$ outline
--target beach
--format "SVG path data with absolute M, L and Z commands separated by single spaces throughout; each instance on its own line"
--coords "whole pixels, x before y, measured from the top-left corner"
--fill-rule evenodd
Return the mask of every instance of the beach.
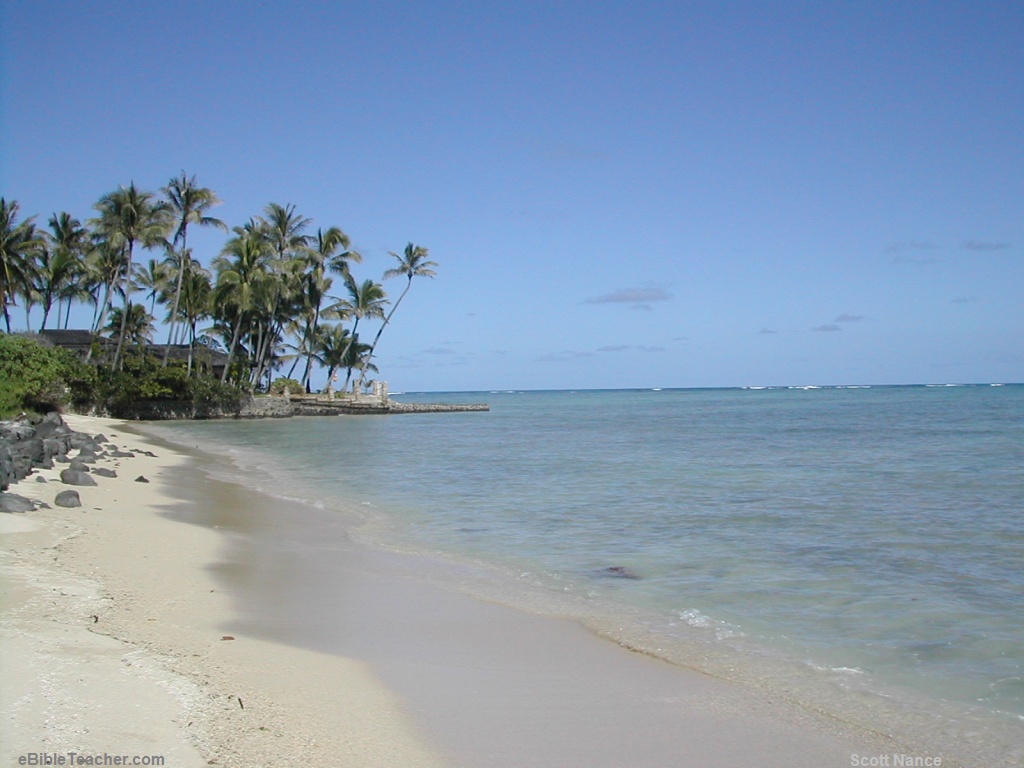
M 104 434 L 120 448 L 154 452 L 116 461 L 118 478 L 99 478 L 99 487 L 81 489 L 83 507 L 42 509 L 22 515 L 1 515 L 5 593 L 2 628 L 4 685 L 0 761 L 15 766 L 25 754 L 161 756 L 166 766 L 713 766 L 741 766 L 956 765 L 950 758 L 910 750 L 881 733 L 868 732 L 763 689 L 712 676 L 623 647 L 569 620 L 539 615 L 481 599 L 429 575 L 439 564 L 420 554 L 378 550 L 348 536 L 348 519 L 209 477 L 198 458 L 119 422 L 69 415 L 67 422 L 78 431 Z M 60 486 L 57 470 L 40 470 L 11 490 L 51 503 Z M 292 535 L 311 519 L 326 526 L 317 536 Z

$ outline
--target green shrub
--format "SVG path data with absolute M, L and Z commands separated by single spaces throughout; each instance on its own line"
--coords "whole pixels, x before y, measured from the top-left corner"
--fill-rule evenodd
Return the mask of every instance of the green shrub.
M 281 377 L 274 380 L 271 384 L 269 389 L 269 393 L 275 395 L 281 395 L 287 386 L 290 394 L 299 394 L 305 391 L 303 385 L 297 380 L 290 378 Z
M 190 375 L 184 363 L 174 363 L 164 366 L 158 358 L 153 356 L 133 356 L 125 358 L 121 371 L 100 368 L 100 400 L 108 412 L 114 415 L 131 415 L 136 404 L 157 402 L 189 404 L 207 408 L 230 408 L 238 404 L 244 396 L 237 388 L 224 384 L 212 377 Z
M 78 404 L 92 399 L 96 379 L 95 372 L 66 350 L 44 346 L 31 339 L 11 334 L 0 334 L 0 414 L 8 415 L 22 411 L 46 412 L 59 409 L 70 402 Z
M 185 364 L 176 363 L 163 366 L 160 359 L 151 355 L 125 355 L 121 370 L 113 370 L 108 366 L 82 363 L 72 352 L 59 348 L 45 346 L 30 338 L 0 333 L 0 418 L 24 411 L 49 412 L 69 405 L 82 410 L 98 407 L 102 413 L 131 418 L 140 405 L 155 403 L 191 404 L 200 410 L 207 409 L 235 410 L 247 395 L 234 386 L 224 384 L 212 377 L 190 375 Z

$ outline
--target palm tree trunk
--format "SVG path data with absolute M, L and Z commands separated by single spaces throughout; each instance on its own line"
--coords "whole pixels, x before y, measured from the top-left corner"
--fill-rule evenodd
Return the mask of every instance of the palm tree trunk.
M 175 332 L 180 299 L 185 271 L 186 262 L 179 258 L 179 271 L 175 294 L 175 298 L 171 316 L 171 321 L 168 333 L 168 341 L 161 366 L 166 367 L 168 361 L 171 344 L 175 343 Z M 182 246 L 181 250 L 183 258 L 188 258 L 190 263 L 191 258 L 185 254 L 186 238 L 185 232 L 182 236 Z
M 40 328 L 40 331 L 45 330 L 48 317 L 52 307 L 52 297 L 45 297 L 43 303 L 43 316 Z
M 392 307 L 375 336 L 370 348 L 367 353 L 362 365 L 359 378 L 359 386 L 362 387 L 365 382 L 366 373 L 369 365 L 375 352 L 376 347 L 383 332 L 389 323 L 391 318 L 410 289 L 412 280 L 410 275 L 406 286 L 399 298 Z
M 313 341 L 316 337 L 316 331 L 319 319 L 319 306 L 317 306 L 314 316 L 312 326 L 307 329 L 307 338 L 306 342 L 307 348 L 307 355 L 306 364 L 303 382 L 307 393 L 311 391 L 310 383 L 313 353 Z
M 242 314 L 240 311 L 238 320 L 236 322 L 230 347 L 229 346 L 228 357 L 221 379 L 221 383 L 225 383 L 226 381 L 232 360 L 238 341 L 240 333 L 242 320 Z
M 104 297 L 101 310 L 98 315 L 94 314 L 94 321 L 92 331 L 94 337 L 98 336 L 100 327 L 105 320 L 110 303 L 111 284 L 107 283 L 105 287 Z M 94 345 L 90 345 L 90 348 L 85 358 L 85 362 L 90 362 L 93 353 Z
M 112 366 L 113 370 L 119 370 L 121 362 L 123 349 L 127 326 L 127 320 L 130 302 L 129 299 L 128 282 L 131 276 L 133 259 L 133 242 L 128 240 L 128 253 L 127 268 L 122 279 L 122 284 L 124 292 L 124 310 L 122 314 L 120 332 L 119 330 L 118 341 Z
M 192 371 L 196 333 L 196 325 L 193 321 L 189 323 L 190 334 L 188 352 L 187 376 L 190 376 Z

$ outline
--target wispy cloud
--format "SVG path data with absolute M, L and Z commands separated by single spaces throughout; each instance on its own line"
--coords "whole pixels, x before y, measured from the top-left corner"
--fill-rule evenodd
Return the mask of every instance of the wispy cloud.
M 941 260 L 932 252 L 940 250 L 939 246 L 930 241 L 911 240 L 891 244 L 885 248 L 885 252 L 893 255 L 892 262 L 898 264 L 909 264 L 924 265 L 937 263 Z
M 903 241 L 886 246 L 885 251 L 888 253 L 897 253 L 929 251 L 939 250 L 939 246 L 930 241 L 922 241 L 912 240 L 910 241 Z
M 666 348 L 659 346 L 635 345 L 609 345 L 597 349 L 596 352 L 621 352 L 634 350 L 644 352 L 664 352 Z
M 1011 244 L 1007 242 L 995 241 L 990 241 L 968 240 L 963 243 L 962 247 L 966 250 L 978 252 L 986 252 L 1004 250 L 1010 248 Z
M 839 323 L 849 323 L 860 322 L 864 320 L 866 316 L 860 315 L 855 315 L 843 313 L 836 317 L 834 322 Z
M 955 298 L 951 300 L 951 303 L 958 304 L 965 304 L 976 303 L 981 300 L 975 296 L 963 295 Z
M 625 304 L 634 309 L 650 310 L 652 303 L 672 300 L 673 295 L 661 287 L 648 285 L 644 287 L 624 288 L 599 296 L 586 299 L 584 303 L 591 304 Z
M 842 328 L 838 325 L 834 323 L 827 324 L 823 324 L 812 328 L 811 331 L 822 332 L 835 332 L 842 331 Z
M 565 362 L 573 360 L 591 357 L 593 353 L 585 351 L 580 351 L 564 350 L 556 353 L 550 353 L 539 356 L 535 359 L 540 362 Z
M 766 327 L 762 327 L 758 334 L 765 335 L 773 335 L 777 334 L 777 331 Z

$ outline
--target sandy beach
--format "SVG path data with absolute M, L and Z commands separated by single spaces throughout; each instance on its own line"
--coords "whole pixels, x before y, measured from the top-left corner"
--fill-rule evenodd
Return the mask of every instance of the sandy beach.
M 790 768 L 885 764 L 910 753 L 880 734 L 869 734 L 759 691 L 633 652 L 596 636 L 574 622 L 535 615 L 483 601 L 424 577 L 425 561 L 412 555 L 378 552 L 351 540 L 340 525 L 331 535 L 305 541 L 285 528 L 298 515 L 326 513 L 283 503 L 205 476 L 194 459 L 115 421 L 72 416 L 66 419 L 75 430 L 103 434 L 123 450 L 144 449 L 157 455 L 101 461 L 120 475 L 80 490 L 83 507 L 0 515 L 5 589 L 2 624 L 3 714 L 0 723 L 0 761 L 7 766 L 30 754 L 160 756 L 166 766 L 694 766 Z M 51 504 L 61 485 L 58 470 L 40 470 L 11 490 Z M 906 765 L 936 765 L 932 756 L 919 755 Z

